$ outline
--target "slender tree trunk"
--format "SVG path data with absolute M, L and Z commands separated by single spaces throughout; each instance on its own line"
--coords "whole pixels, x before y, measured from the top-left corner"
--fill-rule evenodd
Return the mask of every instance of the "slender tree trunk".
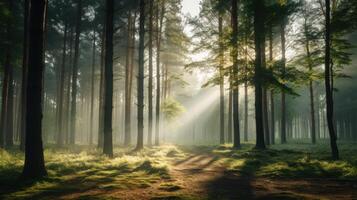
M 157 49 L 156 56 L 156 90 L 157 88 L 156 97 L 156 111 L 155 132 L 155 145 L 159 146 L 160 142 L 160 109 L 161 103 L 160 99 L 161 93 L 161 79 L 160 74 L 161 54 L 161 42 L 163 22 L 165 10 L 165 6 L 164 2 L 162 2 L 161 9 L 161 17 L 160 14 L 159 3 L 158 1 L 158 6 L 156 10 L 157 27 L 156 42 Z
M 21 94 L 20 107 L 20 129 L 20 150 L 23 151 L 25 150 L 25 140 L 26 132 L 25 134 L 26 112 L 26 89 L 27 75 L 28 55 L 29 48 L 28 47 L 28 28 L 29 30 L 28 26 L 29 16 L 28 18 L 29 12 L 29 0 L 25 0 L 24 3 L 24 32 L 23 39 L 24 37 L 23 48 L 23 53 L 22 74 Z
M 310 110 L 311 128 L 311 139 L 313 144 L 316 144 L 316 128 L 315 123 L 316 125 L 315 118 L 315 114 L 314 97 L 313 82 L 310 78 L 309 84 L 310 100 Z M 312 64 L 310 48 L 310 43 L 309 39 L 307 23 L 306 19 L 304 19 L 304 28 L 306 43 L 305 47 L 307 59 L 308 70 L 311 72 L 312 72 Z
M 13 115 L 14 111 L 14 88 L 13 71 L 13 67 L 10 60 L 9 65 L 10 63 L 9 70 L 9 74 L 8 92 L 7 96 L 8 100 L 8 106 L 6 115 L 6 142 L 6 147 L 12 147 L 14 144 L 14 131 L 13 127 L 14 123 L 14 119 Z
M 112 122 L 113 100 L 113 29 L 114 23 L 113 25 L 114 13 L 114 0 L 106 0 L 106 24 L 105 55 L 105 73 L 104 71 L 105 76 L 104 99 L 104 132 L 103 149 L 103 153 L 109 157 L 113 157 L 113 150 L 112 127 Z
M 66 87 L 65 100 L 65 106 L 66 104 L 64 111 L 64 142 L 65 144 L 69 144 L 69 133 L 70 113 L 70 99 L 71 81 L 71 77 L 72 71 L 71 69 L 73 57 L 73 38 L 74 32 L 72 27 L 69 32 L 70 32 L 69 39 L 69 51 L 68 62 L 66 63 L 67 67 L 66 74 L 66 81 L 64 81 L 68 84 L 64 87 Z
M 149 47 L 148 45 L 149 51 L 149 70 L 148 89 L 148 138 L 147 136 L 148 141 L 148 145 L 151 146 L 152 144 L 152 134 L 153 126 L 152 121 L 153 123 L 153 1 L 149 1 Z
M 332 92 L 333 88 L 331 86 L 331 81 L 333 78 L 331 75 L 332 68 L 331 65 L 331 21 L 330 17 L 331 11 L 330 4 L 330 0 L 325 0 L 326 8 L 326 22 L 325 27 L 326 25 L 325 36 L 325 76 L 326 98 L 326 104 L 327 116 L 326 114 L 328 128 L 330 139 L 330 143 L 332 154 L 332 158 L 336 160 L 340 159 L 339 158 L 339 153 L 337 143 L 337 137 L 335 132 L 334 123 L 334 117 L 333 100 L 333 96 Z
M 255 109 L 256 131 L 256 149 L 265 149 L 264 132 L 263 120 L 262 97 L 262 54 L 261 56 L 262 50 L 262 44 L 265 39 L 264 26 L 264 22 L 260 19 L 264 19 L 264 2 L 259 0 L 254 0 L 254 18 L 255 46 L 255 53 L 256 51 L 255 60 L 255 70 L 254 68 L 255 73 L 254 77 L 255 87 Z
M 12 40 L 12 23 L 9 21 L 6 26 L 6 38 L 7 42 L 5 52 L 5 64 L 2 94 L 2 98 L 1 121 L 0 128 L 1 130 L 0 147 L 10 147 L 13 145 L 12 120 L 12 112 L 11 108 L 13 107 L 12 99 L 13 93 L 13 77 L 13 67 L 11 62 L 12 56 L 12 50 L 11 46 Z M 13 3 L 11 0 L 7 2 L 7 5 L 11 15 L 13 15 Z
M 232 133 L 232 106 L 233 108 L 232 102 L 233 104 L 232 99 L 232 86 L 231 82 L 232 82 L 230 79 L 230 87 L 229 91 L 228 110 L 228 143 L 232 143 L 233 142 Z
M 234 142 L 233 144 L 234 148 L 240 148 L 241 145 L 240 142 L 239 111 L 239 86 L 236 82 L 238 78 L 238 69 L 239 71 L 238 64 L 238 1 L 236 0 L 232 0 L 232 27 L 233 31 L 232 36 L 232 42 L 233 46 L 232 50 L 233 68 L 233 80 L 234 84 L 233 91 L 233 95 L 232 99 L 233 103 L 233 116 L 234 136 Z
M 81 27 L 82 7 L 82 0 L 77 0 L 77 7 L 76 26 L 75 47 L 75 52 L 73 65 L 72 72 L 72 80 L 71 109 L 71 115 L 70 136 L 70 144 L 74 145 L 75 144 L 76 120 L 76 110 L 77 90 L 78 71 L 79 55 L 79 47 L 80 39 Z
M 248 142 L 249 138 L 248 137 L 248 101 L 248 81 L 245 81 L 244 86 L 244 141 L 247 142 Z M 245 76 L 247 79 L 248 73 L 248 47 L 245 47 L 244 50 L 245 59 L 245 63 L 244 70 Z M 245 44 L 249 43 L 248 42 L 247 35 L 245 35 Z
M 143 142 L 144 138 L 143 134 L 144 128 L 144 56 L 145 24 L 145 0 L 140 0 L 140 20 L 139 41 L 139 60 L 138 77 L 137 86 L 138 84 L 137 91 L 138 103 L 137 107 L 138 107 L 137 113 L 138 121 L 138 128 L 137 145 L 136 150 L 140 150 L 143 149 Z
M 25 162 L 22 174 L 22 179 L 33 179 L 45 176 L 47 175 L 44 162 L 43 148 L 41 134 L 42 136 L 42 106 L 43 74 L 44 64 L 43 60 L 44 36 L 44 17 L 46 0 L 31 0 L 29 28 L 29 46 L 30 48 L 29 55 L 27 89 L 28 92 L 26 98 L 26 135 L 25 154 Z
M 0 142 L 0 147 L 5 147 L 6 139 L 6 116 L 8 105 L 8 95 L 9 75 L 8 77 L 9 72 L 10 58 L 10 53 L 8 48 L 7 50 L 5 64 L 4 75 L 2 93 L 2 99 L 1 118 L 1 124 L 0 128 L 1 133 Z
M 286 137 L 286 96 L 284 91 L 280 91 L 282 92 L 281 97 L 281 138 L 281 143 L 284 144 L 287 142 Z M 285 30 L 286 26 L 285 24 L 285 20 L 283 20 L 280 27 L 281 29 L 281 41 L 282 59 L 283 77 L 284 79 L 285 74 L 286 56 L 286 45 Z
M 91 79 L 91 96 L 90 115 L 90 126 L 89 141 L 89 145 L 92 146 L 93 144 L 93 124 L 94 112 L 94 108 L 95 102 L 94 104 L 95 99 L 94 95 L 95 85 L 95 76 L 96 54 L 96 32 L 97 31 L 93 30 L 93 36 L 92 55 L 92 60 Z
M 67 40 L 67 31 L 68 25 L 67 21 L 65 22 L 64 33 L 63 45 L 62 56 L 62 63 L 60 75 L 60 83 L 59 94 L 60 92 L 59 98 L 59 102 L 57 107 L 58 117 L 58 131 L 57 144 L 59 147 L 63 146 L 63 121 L 63 104 L 64 88 L 64 84 L 66 69 L 65 71 L 66 65 L 66 60 Z
M 270 128 L 270 132 L 271 136 L 270 138 L 271 140 L 271 144 L 275 144 L 275 107 L 274 96 L 274 92 L 272 89 L 270 92 L 270 124 L 271 122 Z M 272 65 L 273 62 L 273 36 L 272 25 L 270 25 L 269 32 L 269 60 Z
M 263 101 L 262 99 L 263 105 L 263 123 L 264 127 L 265 143 L 266 145 L 270 145 L 270 135 L 269 130 L 268 111 L 268 96 L 267 87 L 265 86 L 263 86 Z M 261 53 L 262 59 L 262 68 L 266 68 L 266 56 L 265 51 L 266 47 L 265 42 L 265 34 L 263 39 L 261 51 L 263 52 Z
M 105 59 L 104 60 L 105 54 L 105 41 L 106 29 L 104 24 L 102 35 L 102 39 L 101 56 L 101 64 L 100 77 L 99 96 L 99 114 L 98 133 L 98 148 L 102 148 L 103 147 L 104 127 L 104 83 Z
M 131 85 L 129 84 L 130 82 L 130 73 L 132 65 L 131 64 L 131 56 L 133 46 L 132 43 L 132 38 L 135 33 L 133 33 L 133 25 L 132 14 L 133 13 L 129 12 L 128 17 L 128 30 L 127 51 L 126 59 L 125 76 L 125 109 L 124 118 L 125 122 L 124 144 L 125 146 L 129 146 L 131 142 L 131 112 L 130 114 L 131 108 L 131 104 L 130 99 L 131 93 L 129 93 Z
M 224 53 L 223 34 L 223 18 L 221 14 L 219 16 L 219 61 L 220 84 L 220 144 L 224 144 L 225 142 L 225 138 L 224 125 L 225 127 L 224 118 L 224 112 L 225 114 L 224 105 L 224 70 Z

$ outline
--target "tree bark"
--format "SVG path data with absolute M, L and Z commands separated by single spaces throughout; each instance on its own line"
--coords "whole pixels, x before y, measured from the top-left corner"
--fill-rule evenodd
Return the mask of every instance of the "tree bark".
M 271 142 L 269 143 L 274 144 L 275 144 L 275 107 L 274 96 L 274 92 L 272 89 L 270 92 L 270 129 L 271 138 L 270 136 Z M 272 65 L 273 62 L 273 36 L 272 25 L 270 25 L 269 32 L 269 60 Z
M 130 82 L 130 73 L 132 65 L 131 63 L 132 49 L 133 47 L 132 42 L 132 38 L 135 34 L 133 31 L 132 13 L 130 12 L 129 11 L 128 18 L 128 30 L 127 51 L 126 59 L 125 74 L 125 107 L 124 120 L 125 120 L 124 124 L 125 128 L 124 139 L 124 144 L 125 146 L 129 146 L 131 142 L 131 101 L 130 99 L 131 93 L 129 92 L 131 87 Z
M 281 91 L 281 114 L 281 143 L 284 144 L 287 142 L 286 137 L 286 95 L 284 91 Z M 283 78 L 285 78 L 286 52 L 286 46 L 285 29 L 286 27 L 285 20 L 282 20 L 280 27 L 281 29 L 281 40 L 282 60 Z
M 103 149 L 103 153 L 109 157 L 113 157 L 112 124 L 113 99 L 113 34 L 114 4 L 114 0 L 106 0 L 106 25 L 105 54 L 105 73 L 104 71 L 105 76 L 104 99 L 104 132 Z
M 75 52 L 73 65 L 72 72 L 72 80 L 71 109 L 71 115 L 70 136 L 70 144 L 74 145 L 75 143 L 76 122 L 76 110 L 77 90 L 78 71 L 79 55 L 79 47 L 81 30 L 81 26 L 82 8 L 82 0 L 77 0 L 77 7 L 76 26 L 75 47 Z
M 68 25 L 67 21 L 65 22 L 64 33 L 63 45 L 62 56 L 62 63 L 60 75 L 60 83 L 59 94 L 60 92 L 59 98 L 59 102 L 57 108 L 58 108 L 57 113 L 58 111 L 58 129 L 57 144 L 59 147 L 63 146 L 63 121 L 63 106 L 64 86 L 64 82 L 66 70 L 65 71 L 66 65 L 66 60 L 67 40 L 67 31 Z
M 157 27 L 156 44 L 157 48 L 156 57 L 156 90 L 157 88 L 156 97 L 156 111 L 155 132 L 155 145 L 159 146 L 160 142 L 160 111 L 161 103 L 160 99 L 161 95 L 161 79 L 160 74 L 161 54 L 161 40 L 162 34 L 163 22 L 165 10 L 165 2 L 162 2 L 161 7 L 161 17 L 160 14 L 159 3 L 156 11 Z
M 153 123 L 152 125 L 153 119 L 153 1 L 149 1 L 149 42 L 148 46 L 149 50 L 149 70 L 148 89 L 148 138 L 147 136 L 148 141 L 147 142 L 150 147 L 152 144 L 152 137 Z
M 44 21 L 46 0 L 31 0 L 29 28 L 29 45 L 30 49 L 29 54 L 27 87 L 26 104 L 26 131 L 25 158 L 25 162 L 22 174 L 22 179 L 33 179 L 42 177 L 47 175 L 44 162 L 43 148 L 41 134 L 42 136 L 42 100 L 44 60 L 43 61 L 44 37 Z
M 26 114 L 25 116 L 26 110 L 26 87 L 27 75 L 28 55 L 28 50 L 29 52 L 28 43 L 29 43 L 28 38 L 28 34 L 29 30 L 28 26 L 29 16 L 28 18 L 29 12 L 29 0 L 25 0 L 24 3 L 24 26 L 23 45 L 22 76 L 21 90 L 20 109 L 20 120 L 19 118 L 20 124 L 20 150 L 23 151 L 25 150 L 25 138 L 26 134 L 25 132 Z
M 93 35 L 92 54 L 92 60 L 91 79 L 91 96 L 90 115 L 90 126 L 89 141 L 89 145 L 92 146 L 93 144 L 93 124 L 94 112 L 94 108 L 95 102 L 94 104 L 95 99 L 94 95 L 95 85 L 95 76 L 96 54 L 96 32 L 97 31 L 93 30 Z
M 330 0 L 325 0 L 326 7 L 326 11 L 325 32 L 325 78 L 326 100 L 326 107 L 327 113 L 326 115 L 329 134 L 330 138 L 330 142 L 332 157 L 335 161 L 339 159 L 339 153 L 337 143 L 337 137 L 335 131 L 334 124 L 334 120 L 333 97 L 332 92 L 333 88 L 331 86 L 331 82 L 333 78 L 331 75 L 332 68 L 331 65 L 331 16 L 330 18 L 331 13 Z
M 254 0 L 254 29 L 255 37 L 254 35 L 255 41 L 255 67 L 254 71 L 255 71 L 254 77 L 255 91 L 255 105 L 256 139 L 256 149 L 265 149 L 264 132 L 263 120 L 262 97 L 262 59 L 261 50 L 263 45 L 262 44 L 264 41 L 264 23 L 262 19 L 264 19 L 264 2 L 259 0 Z
M 138 103 L 137 108 L 138 126 L 137 143 L 136 150 L 140 150 L 143 149 L 144 144 L 143 143 L 144 138 L 143 134 L 144 128 L 144 56 L 145 24 L 145 0 L 140 0 L 140 20 L 139 41 L 139 64 L 138 71 L 137 92 L 137 99 Z
M 223 18 L 221 14 L 219 16 L 219 61 L 220 84 L 219 83 L 220 87 L 220 144 L 224 144 L 225 142 L 225 138 L 224 125 L 225 127 L 224 118 L 224 112 L 225 114 L 224 105 L 224 79 L 224 48 L 223 39 L 224 41 L 223 34 Z
M 230 80 L 230 86 L 228 100 L 229 98 L 228 107 L 228 131 L 227 129 L 228 133 L 228 143 L 232 143 L 233 142 L 232 133 L 232 106 L 233 108 L 232 102 L 233 104 L 232 99 L 232 83 L 231 83 L 232 81 Z
M 233 48 L 232 48 L 233 70 L 233 80 L 234 84 L 232 97 L 233 105 L 233 116 L 234 136 L 233 147 L 236 148 L 240 148 L 241 144 L 240 145 L 240 141 L 239 110 L 239 85 L 235 84 L 238 78 L 238 69 L 239 71 L 238 64 L 238 0 L 232 0 L 232 15 L 231 13 L 232 21 L 232 42 Z
M 105 61 L 105 40 L 106 32 L 105 23 L 103 29 L 102 33 L 102 37 L 101 56 L 101 64 L 100 77 L 99 96 L 99 114 L 98 133 L 98 148 L 102 148 L 103 147 L 104 127 L 104 81 Z

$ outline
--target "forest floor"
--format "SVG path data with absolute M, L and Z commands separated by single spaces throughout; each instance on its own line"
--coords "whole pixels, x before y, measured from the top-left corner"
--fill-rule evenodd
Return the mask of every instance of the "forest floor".
M 342 161 L 329 161 L 329 150 L 327 144 L 313 145 L 304 144 L 286 145 L 277 145 L 265 151 L 253 150 L 251 144 L 245 144 L 241 149 L 235 150 L 228 146 L 198 146 L 194 147 L 167 145 L 159 147 L 147 148 L 140 152 L 135 152 L 122 148 L 116 148 L 115 159 L 110 159 L 103 156 L 97 150 L 76 147 L 69 150 L 61 150 L 49 148 L 45 151 L 46 165 L 49 176 L 35 182 L 20 182 L 16 179 L 20 174 L 23 163 L 23 154 L 17 151 L 8 151 L 0 150 L 0 199 L 123 199 L 142 200 L 149 199 L 156 200 L 167 199 L 171 200 L 186 199 L 281 199 L 357 199 L 357 144 L 340 144 Z

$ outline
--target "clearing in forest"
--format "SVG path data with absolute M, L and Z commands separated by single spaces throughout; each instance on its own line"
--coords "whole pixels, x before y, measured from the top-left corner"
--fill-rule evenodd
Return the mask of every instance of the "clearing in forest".
M 309 145 L 296 145 L 284 146 L 278 145 L 272 149 L 264 151 L 252 150 L 252 146 L 247 144 L 241 150 L 234 150 L 229 146 L 209 147 L 187 147 L 167 145 L 160 147 L 149 148 L 137 153 L 131 152 L 127 149 L 116 149 L 115 159 L 109 159 L 94 151 L 87 153 L 85 149 L 73 149 L 69 151 L 54 150 L 46 150 L 47 168 L 50 176 L 34 183 L 29 182 L 19 185 L 15 178 L 20 174 L 23 156 L 20 152 L 1 152 L 3 158 L 0 164 L 0 199 L 136 199 L 295 199 L 350 199 L 357 198 L 356 184 L 357 171 L 356 159 L 351 156 L 352 146 L 346 144 L 342 145 L 342 155 L 350 161 L 344 160 L 335 162 L 328 160 L 328 147 L 324 145 L 313 148 Z

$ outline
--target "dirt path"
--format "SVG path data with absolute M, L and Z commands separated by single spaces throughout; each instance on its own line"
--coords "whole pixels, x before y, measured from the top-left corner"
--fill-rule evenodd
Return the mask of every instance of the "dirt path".
M 352 182 L 340 182 L 331 180 L 319 179 L 291 180 L 260 178 L 239 175 L 232 172 L 228 172 L 225 167 L 218 162 L 219 156 L 208 154 L 193 154 L 181 160 L 173 161 L 169 169 L 170 178 L 152 184 L 150 187 L 127 190 L 114 190 L 104 192 L 100 190 L 95 190 L 87 194 L 87 197 L 98 197 L 100 200 L 103 196 L 110 199 L 143 200 L 154 200 L 165 199 L 169 200 L 186 199 L 208 199 L 217 200 L 240 199 L 244 200 L 255 199 L 282 199 L 286 200 L 295 199 L 329 199 L 333 200 L 340 199 L 357 199 L 357 184 Z M 64 199 L 76 199 L 80 196 L 72 195 Z
M 357 184 L 352 182 L 340 182 L 331 180 L 321 179 L 289 180 L 258 178 L 243 176 L 229 172 L 218 161 L 219 157 L 208 154 L 195 154 L 185 159 L 174 162 L 170 170 L 170 174 L 173 180 L 173 184 L 180 187 L 180 193 L 194 198 L 213 199 L 287 199 L 329 199 L 333 200 L 338 199 L 357 199 Z

